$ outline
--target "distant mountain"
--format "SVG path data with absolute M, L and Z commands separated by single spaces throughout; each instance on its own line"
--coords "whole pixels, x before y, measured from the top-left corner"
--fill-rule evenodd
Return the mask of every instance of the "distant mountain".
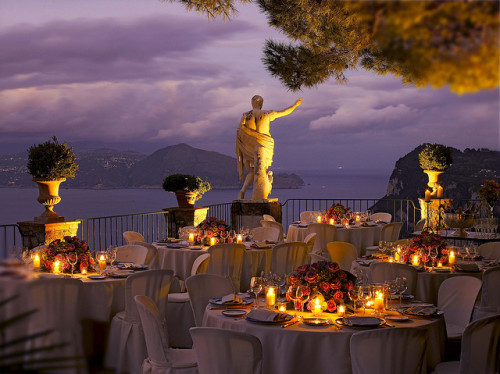
M 69 179 L 62 187 L 93 188 L 160 188 L 164 178 L 169 174 L 180 173 L 196 175 L 210 182 L 213 188 L 217 189 L 228 188 L 241 188 L 236 169 L 236 159 L 219 153 L 195 148 L 184 143 L 160 149 L 149 156 L 134 152 L 125 152 L 109 149 L 87 150 L 75 153 L 79 164 L 79 171 L 74 179 Z M 27 158 L 27 152 L 10 155 L 0 155 L 0 187 L 34 187 L 26 168 Z M 297 174 L 274 173 L 273 188 L 299 188 L 305 183 Z

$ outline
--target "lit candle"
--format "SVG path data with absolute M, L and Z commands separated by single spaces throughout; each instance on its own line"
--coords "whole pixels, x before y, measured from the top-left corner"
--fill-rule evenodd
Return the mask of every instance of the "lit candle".
M 284 302 L 278 302 L 278 311 L 281 312 L 286 312 L 286 303 Z
M 401 260 L 401 249 L 399 245 L 397 248 L 397 250 L 395 254 L 395 260 L 396 262 L 400 262 Z
M 438 262 L 437 268 L 438 267 L 442 267 L 443 266 L 441 262 Z
M 59 260 L 57 260 L 54 262 L 53 269 L 53 273 L 55 273 L 56 274 L 60 272 L 60 264 Z
M 340 316 L 344 316 L 345 312 L 345 308 L 344 305 L 339 305 L 338 309 L 338 313 Z
M 192 244 L 190 245 L 194 244 L 194 234 L 192 233 L 189 234 L 189 239 L 188 239 L 190 244 Z
M 383 295 L 381 292 L 377 292 L 374 302 L 374 310 L 382 312 L 384 308 L 384 302 Z
M 329 223 L 330 225 L 334 225 L 335 223 L 334 219 L 332 218 L 330 218 Z
M 40 259 L 38 254 L 36 254 L 33 261 L 33 267 L 35 271 L 39 270 L 40 268 Z
M 102 254 L 99 258 L 98 262 L 99 268 L 99 270 L 105 270 L 106 268 L 106 262 L 104 254 L 103 256 Z
M 343 224 L 346 229 L 349 225 L 349 221 L 348 220 L 344 220 L 344 224 Z
M 275 292 L 274 287 L 270 287 L 266 295 L 266 304 L 268 308 L 274 308 L 275 302 Z
M 210 239 L 210 244 L 211 246 L 215 244 L 215 238 L 213 237 L 211 238 Z
M 321 216 L 318 216 L 317 219 L 317 223 L 321 223 L 322 219 L 321 221 Z
M 319 299 L 317 298 L 316 297 L 315 302 L 313 309 L 313 315 L 317 316 L 321 314 L 322 312 L 321 304 Z
M 438 186 L 437 191 L 437 198 L 443 198 L 444 193 L 443 192 L 443 188 L 442 186 Z
M 419 257 L 416 253 L 413 257 L 412 264 L 415 265 L 419 265 L 420 261 Z
M 456 264 L 455 263 L 455 259 L 456 261 L 454 251 L 450 251 L 448 260 L 450 265 Z
M 394 258 L 393 257 L 389 257 L 389 262 L 392 263 L 394 262 Z
M 81 271 L 81 273 L 82 275 L 86 275 L 87 273 L 87 269 L 83 268 Z
M 358 223 L 362 220 L 361 219 L 360 215 L 356 215 L 356 223 Z
M 243 240 L 242 241 L 242 236 L 243 235 L 239 234 L 238 233 L 236 242 L 239 244 L 241 244 Z
M 425 202 L 430 202 L 431 200 L 431 192 L 428 188 L 425 192 Z

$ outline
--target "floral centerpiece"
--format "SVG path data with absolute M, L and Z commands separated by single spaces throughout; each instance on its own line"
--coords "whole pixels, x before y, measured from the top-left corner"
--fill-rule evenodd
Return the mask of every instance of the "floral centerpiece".
M 331 206 L 327 211 L 323 211 L 324 222 L 329 223 L 329 219 L 333 219 L 335 223 L 340 223 L 345 219 L 351 219 L 350 215 L 351 213 L 349 212 L 350 208 L 347 208 L 343 205 L 339 203 L 335 203 L 337 204 Z
M 448 262 L 448 257 L 447 242 L 441 235 L 426 231 L 422 231 L 420 234 L 411 239 L 409 244 L 402 252 L 402 261 L 409 264 L 412 260 L 411 255 L 417 255 L 421 256 L 421 262 L 427 263 L 432 260 L 428 253 L 432 250 L 437 250 L 437 254 L 436 261 L 444 264 Z
M 315 298 L 319 298 L 325 310 L 329 312 L 335 312 L 339 304 L 344 303 L 348 300 L 348 290 L 354 287 L 355 276 L 348 272 L 340 269 L 338 263 L 334 262 L 321 261 L 311 264 L 306 264 L 299 267 L 294 272 L 290 274 L 287 280 L 287 285 L 293 287 L 289 287 L 286 295 L 288 302 L 296 295 L 290 295 L 290 292 L 295 292 L 299 285 L 304 285 L 306 290 L 310 297 L 306 306 L 308 310 L 312 310 Z
M 196 242 L 206 245 L 210 245 L 211 238 L 215 238 L 215 244 L 219 243 L 222 239 L 226 239 L 229 235 L 230 226 L 226 224 L 225 220 L 219 220 L 215 217 L 208 217 L 199 224 L 196 228 L 195 232 Z
M 494 180 L 485 180 L 482 186 L 479 187 L 478 191 L 478 195 L 483 201 L 487 203 L 489 207 L 491 212 L 491 216 L 493 216 L 493 210 L 495 205 L 497 201 L 500 197 L 500 184 Z
M 63 240 L 57 239 L 53 241 L 46 247 L 42 250 L 40 258 L 41 266 L 41 270 L 49 272 L 52 271 L 54 263 L 58 260 L 61 272 L 71 272 L 70 260 L 72 262 L 77 261 L 74 268 L 78 271 L 85 268 L 89 271 L 93 271 L 94 260 L 89 249 L 88 249 L 86 241 L 82 241 L 76 236 L 66 236 Z

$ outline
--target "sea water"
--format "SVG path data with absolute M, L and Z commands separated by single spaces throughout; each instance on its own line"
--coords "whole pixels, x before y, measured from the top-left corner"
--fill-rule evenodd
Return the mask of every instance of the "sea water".
M 64 188 L 64 182 L 60 190 L 61 202 L 54 207 L 54 211 L 68 220 L 109 216 L 160 211 L 164 208 L 177 206 L 175 195 L 160 189 L 109 189 L 105 190 Z M 319 199 L 323 198 L 336 199 L 357 198 L 378 199 L 385 195 L 389 176 L 376 174 L 365 175 L 354 175 L 300 175 L 306 184 L 301 189 L 274 189 L 269 197 L 276 198 L 282 203 L 289 199 Z M 36 201 L 38 190 L 34 184 L 34 188 L 0 188 L 0 224 L 13 224 L 20 221 L 29 221 L 43 212 L 45 208 Z M 207 192 L 196 206 L 230 202 L 237 198 L 239 190 L 230 189 L 219 189 Z M 248 190 L 247 197 L 251 197 L 251 190 Z

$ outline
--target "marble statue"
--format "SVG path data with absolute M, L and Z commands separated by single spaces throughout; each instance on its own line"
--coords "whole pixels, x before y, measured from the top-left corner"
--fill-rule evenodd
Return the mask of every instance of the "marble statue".
M 263 100 L 261 96 L 256 95 L 251 100 L 252 110 L 243 114 L 237 131 L 236 140 L 236 149 L 237 167 L 240 180 L 244 183 L 238 197 L 243 200 L 247 189 L 253 181 L 253 187 L 252 200 L 266 200 L 271 191 L 273 179 L 272 172 L 268 170 L 272 163 L 274 147 L 274 141 L 270 134 L 270 122 L 278 118 L 292 113 L 301 103 L 303 99 L 298 99 L 295 104 L 281 111 L 266 111 L 262 110 Z M 247 174 L 245 179 L 244 175 L 245 170 Z

